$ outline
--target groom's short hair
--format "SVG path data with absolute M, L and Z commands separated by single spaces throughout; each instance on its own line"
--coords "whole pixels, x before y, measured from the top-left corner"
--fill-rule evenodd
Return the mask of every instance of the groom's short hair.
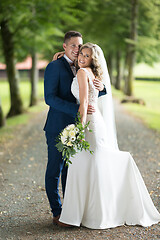
M 64 43 L 66 43 L 70 38 L 75 37 L 81 37 L 82 39 L 82 34 L 80 32 L 74 31 L 69 31 L 65 33 L 64 39 Z

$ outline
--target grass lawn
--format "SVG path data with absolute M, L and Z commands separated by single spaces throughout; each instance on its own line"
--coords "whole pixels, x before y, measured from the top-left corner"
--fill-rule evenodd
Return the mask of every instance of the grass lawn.
M 34 113 L 39 112 L 45 109 L 47 107 L 46 106 L 43 100 L 43 81 L 39 81 L 38 86 L 38 96 L 39 100 L 37 105 L 29 108 L 30 96 L 30 82 L 28 81 L 22 81 L 20 84 L 20 92 L 22 99 L 24 107 L 26 111 L 22 114 L 7 119 L 5 127 L 1 128 L 0 131 L 0 143 L 2 143 L 8 139 L 13 137 L 14 130 L 16 126 L 23 124 L 27 124 L 33 112 Z M 10 107 L 9 88 L 8 82 L 6 81 L 0 81 L 0 96 L 2 105 L 2 109 L 5 117 L 8 112 Z
M 123 105 L 129 112 L 135 116 L 139 117 L 146 125 L 153 129 L 160 131 L 160 82 L 148 81 L 135 81 L 134 84 L 134 96 L 138 98 L 142 98 L 145 101 L 146 105 L 144 106 L 138 104 L 128 103 L 123 104 Z M 121 100 L 123 97 L 124 99 L 124 95 L 122 92 L 112 88 L 113 94 L 113 96 Z
M 2 104 L 2 107 L 4 115 L 6 115 L 8 113 L 10 106 L 9 89 L 9 85 L 7 81 L 0 81 L 0 96 Z M 25 109 L 28 108 L 30 100 L 30 82 L 26 80 L 21 82 L 20 83 L 20 93 L 23 100 L 24 107 Z M 38 94 L 39 98 L 43 98 L 43 81 L 39 81 L 38 88 Z
M 153 66 L 151 66 L 145 63 L 140 63 L 136 64 L 135 69 L 134 67 L 135 77 L 150 78 L 160 78 L 160 62 L 156 63 L 154 63 Z

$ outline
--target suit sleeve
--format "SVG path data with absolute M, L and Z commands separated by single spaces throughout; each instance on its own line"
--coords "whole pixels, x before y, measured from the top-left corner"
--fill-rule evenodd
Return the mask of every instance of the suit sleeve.
M 107 94 L 107 91 L 105 86 L 104 84 L 104 88 L 101 92 L 100 90 L 99 93 L 98 97 L 102 96 Z
M 64 100 L 58 96 L 59 75 L 60 69 L 58 65 L 58 64 L 55 63 L 57 62 L 53 62 L 49 63 L 45 71 L 44 78 L 44 95 L 46 104 L 55 109 L 62 112 L 67 114 L 75 118 L 77 114 L 79 107 L 79 105 L 75 103 L 74 103 Z

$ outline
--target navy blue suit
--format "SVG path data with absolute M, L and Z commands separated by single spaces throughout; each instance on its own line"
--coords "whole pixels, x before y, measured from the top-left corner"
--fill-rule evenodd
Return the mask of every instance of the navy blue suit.
M 45 71 L 44 80 L 44 89 L 45 101 L 48 106 L 49 104 L 49 110 L 46 122 L 44 128 L 45 133 L 46 131 L 46 136 L 48 148 L 48 162 L 46 172 L 45 181 L 46 191 L 50 204 L 54 216 L 60 215 L 61 211 L 61 203 L 59 194 L 58 189 L 60 173 L 61 177 L 63 194 L 64 197 L 67 172 L 61 153 L 60 154 L 55 146 L 56 142 L 55 140 L 59 133 L 69 124 L 74 123 L 79 107 L 74 96 L 72 95 L 71 90 L 71 84 L 74 77 L 71 69 L 69 64 L 64 57 L 59 59 L 48 64 L 48 65 Z M 100 91 L 100 95 L 106 94 L 106 90 L 105 90 L 101 92 Z

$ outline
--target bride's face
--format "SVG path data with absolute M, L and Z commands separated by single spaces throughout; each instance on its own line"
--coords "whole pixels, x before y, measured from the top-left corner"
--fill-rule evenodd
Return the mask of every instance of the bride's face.
M 78 64 L 80 68 L 90 67 L 91 66 L 92 58 L 92 50 L 89 48 L 85 48 L 81 50 L 78 56 Z

